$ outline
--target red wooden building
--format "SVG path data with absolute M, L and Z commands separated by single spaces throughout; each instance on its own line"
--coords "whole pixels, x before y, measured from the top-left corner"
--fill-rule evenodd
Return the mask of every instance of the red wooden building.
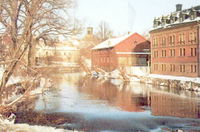
M 172 75 L 176 76 L 199 77 L 200 75 L 200 68 L 199 64 L 200 60 L 200 43 L 199 39 L 200 33 L 200 5 L 189 9 L 182 10 L 182 5 L 178 4 L 177 6 L 177 10 L 168 15 L 157 18 L 155 18 L 154 23 L 154 30 L 150 31 L 151 41 L 152 46 L 151 47 L 151 55 L 152 59 L 151 60 L 152 65 L 151 66 L 151 73 L 155 74 Z
M 93 68 L 97 67 L 102 69 L 106 71 L 111 71 L 117 68 L 127 66 L 147 66 L 150 56 L 150 42 L 148 41 L 142 36 L 137 33 L 133 33 L 135 34 L 129 34 L 121 37 L 115 38 L 111 38 L 99 44 L 93 48 L 92 49 L 92 66 Z

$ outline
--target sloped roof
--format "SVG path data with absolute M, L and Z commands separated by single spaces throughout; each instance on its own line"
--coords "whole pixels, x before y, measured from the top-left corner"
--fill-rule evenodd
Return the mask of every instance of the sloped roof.
M 115 47 L 115 46 L 124 40 L 135 34 L 138 34 L 136 33 L 130 33 L 132 34 L 128 34 L 120 37 L 115 38 L 111 38 L 106 40 L 92 48 L 92 50 L 103 49 Z

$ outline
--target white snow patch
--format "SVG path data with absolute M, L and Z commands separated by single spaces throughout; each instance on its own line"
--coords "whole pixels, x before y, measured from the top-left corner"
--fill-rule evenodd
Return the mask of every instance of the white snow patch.
M 111 83 L 117 86 L 121 85 L 125 82 L 123 80 L 119 79 L 111 79 Z
M 92 49 L 92 50 L 101 49 L 109 48 L 113 47 L 121 42 L 132 35 L 134 34 L 133 33 L 119 37 L 115 38 L 111 38 L 104 41 L 93 48 Z
M 180 76 L 176 76 L 164 75 L 154 74 L 150 74 L 149 77 L 154 78 L 166 79 L 173 80 L 188 81 L 195 82 L 196 83 L 200 83 L 200 78 L 185 77 Z
M 131 75 L 144 76 L 151 74 L 150 73 L 150 67 L 146 66 L 132 66 L 130 67 L 126 67 L 126 73 Z
M 0 67 L 0 78 L 2 78 L 4 70 L 6 70 L 2 67 Z
M 122 78 L 121 75 L 120 71 L 119 70 L 115 70 L 111 72 L 110 73 L 110 77 L 113 78 Z
M 40 126 L 31 126 L 27 124 L 0 124 L 0 131 L 9 132 L 73 132 L 73 131 L 61 129 L 57 129 L 52 127 Z

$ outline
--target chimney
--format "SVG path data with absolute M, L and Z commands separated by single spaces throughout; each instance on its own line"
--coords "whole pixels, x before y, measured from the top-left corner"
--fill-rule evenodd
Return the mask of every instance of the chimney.
M 182 9 L 182 4 L 176 4 L 176 12 L 179 11 L 183 10 Z

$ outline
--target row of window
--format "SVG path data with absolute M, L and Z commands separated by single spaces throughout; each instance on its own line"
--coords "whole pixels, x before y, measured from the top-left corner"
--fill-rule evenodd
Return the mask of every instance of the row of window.
M 110 58 L 108 57 L 103 57 L 99 58 L 95 58 L 94 60 L 95 62 L 108 63 L 110 62 Z
M 96 52 L 95 50 L 93 54 L 106 54 L 110 51 L 104 50 L 97 50 Z
M 191 48 L 189 49 L 190 51 L 190 56 L 196 56 L 197 54 L 197 49 L 195 48 Z M 179 51 L 179 56 L 186 56 L 186 48 L 180 48 Z M 176 56 L 176 52 L 175 49 L 169 49 L 169 56 L 172 57 Z M 159 51 L 158 50 L 154 50 L 153 52 L 153 56 L 154 58 L 158 58 L 159 56 Z M 167 57 L 167 50 L 161 50 L 161 57 Z
M 152 43 L 153 47 L 157 47 L 158 45 L 165 46 L 167 45 L 167 42 L 169 46 L 173 46 L 177 43 L 178 45 L 187 44 L 185 43 L 191 44 L 195 44 L 197 41 L 197 32 L 190 32 L 188 36 L 186 33 L 179 33 L 181 34 L 167 36 L 167 35 L 160 37 L 153 37 Z
M 183 72 L 181 73 L 186 72 L 186 65 L 182 65 L 168 64 L 154 64 L 153 66 L 153 70 L 156 71 L 165 71 L 163 72 L 167 71 L 174 72 L 176 71 L 181 72 Z M 197 65 L 190 65 L 189 68 L 190 68 L 190 72 L 192 73 L 196 73 L 197 71 Z M 161 67 L 161 69 L 158 68 Z

